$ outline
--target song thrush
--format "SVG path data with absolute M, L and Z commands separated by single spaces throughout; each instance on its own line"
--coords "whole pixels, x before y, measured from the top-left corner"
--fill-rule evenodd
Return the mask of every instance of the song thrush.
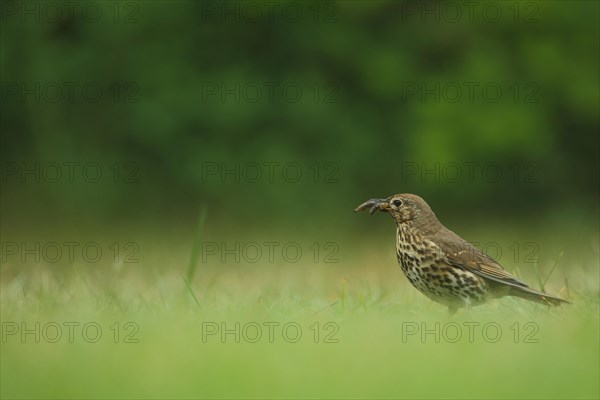
M 371 214 L 378 210 L 389 214 L 395 221 L 397 226 L 396 249 L 396 256 L 405 275 L 414 287 L 431 299 L 448 306 L 451 313 L 455 312 L 459 307 L 482 304 L 491 297 L 516 296 L 543 304 L 556 305 L 569 301 L 534 290 L 502 268 L 499 263 L 476 248 L 440 223 L 427 203 L 419 196 L 412 194 L 397 194 L 384 199 L 371 199 L 357 206 L 355 213 L 369 208 Z

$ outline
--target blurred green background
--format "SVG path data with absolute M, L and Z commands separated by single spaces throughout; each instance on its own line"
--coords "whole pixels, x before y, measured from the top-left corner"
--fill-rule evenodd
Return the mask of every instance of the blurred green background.
M 114 343 L 107 332 L 99 344 L 21 340 L 16 334 L 1 343 L 0 396 L 8 398 L 599 398 L 599 191 L 600 187 L 599 2 L 590 1 L 456 2 L 448 1 L 228 2 L 214 1 L 66 2 L 4 1 L 0 5 L 1 251 L 0 307 L 2 323 L 97 322 L 104 328 L 131 321 L 139 325 L 139 344 Z M 351 212 L 363 200 L 411 191 L 425 198 L 443 223 L 484 250 L 529 285 L 572 300 L 574 305 L 551 309 L 510 298 L 498 300 L 452 317 L 411 287 L 396 264 L 392 222 L 387 218 Z M 308 334 L 301 343 L 201 342 L 203 322 L 297 322 L 305 328 L 334 321 L 339 327 L 339 344 L 312 343 Z M 400 341 L 403 323 L 447 324 L 456 322 L 497 322 L 505 331 L 502 342 Z M 264 255 L 257 263 L 203 252 L 203 244 L 240 244 L 273 242 L 298 244 L 304 252 L 300 262 L 290 262 L 277 251 L 273 262 Z M 35 243 L 97 242 L 105 252 L 100 262 L 62 256 L 58 262 L 22 253 Z M 539 343 L 512 340 L 510 326 L 537 323 Z M 7 254 L 5 244 L 21 245 L 21 252 Z M 197 217 L 207 209 L 205 224 Z
M 62 218 L 138 218 L 197 214 L 200 203 L 209 206 L 214 219 L 242 221 L 251 224 L 267 220 L 303 223 L 308 214 L 335 224 L 348 220 L 348 211 L 366 198 L 413 191 L 431 202 L 434 210 L 459 214 L 477 212 L 520 216 L 548 212 L 598 214 L 599 168 L 598 3 L 583 1 L 507 2 L 484 3 L 375 1 L 246 3 L 242 2 L 149 2 L 95 3 L 77 2 L 71 19 L 68 6 L 57 7 L 62 17 L 54 21 L 55 10 L 37 2 L 24 3 L 4 1 L 1 58 L 2 83 L 2 112 L 3 210 L 19 221 L 58 216 Z M 36 165 L 53 175 L 51 162 L 62 165 L 62 178 L 55 183 L 19 179 L 19 171 Z M 99 164 L 103 176 L 95 185 L 81 179 L 82 167 L 75 167 L 75 183 L 68 183 L 66 163 Z M 293 178 L 300 167 L 302 175 L 297 184 L 284 180 L 283 165 L 294 163 L 285 176 Z M 238 169 L 239 183 L 234 173 L 221 177 L 221 171 Z M 269 182 L 269 166 L 273 164 L 274 180 Z M 115 184 L 115 168 L 122 174 Z M 437 171 L 423 176 L 425 169 Z

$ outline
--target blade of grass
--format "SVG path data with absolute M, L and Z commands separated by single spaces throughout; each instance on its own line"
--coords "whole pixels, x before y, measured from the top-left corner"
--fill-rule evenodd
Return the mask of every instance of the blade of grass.
M 347 280 L 345 277 L 342 279 L 341 298 L 341 309 L 344 310 L 346 294 L 346 290 Z
M 196 305 L 200 307 L 200 304 L 195 294 L 192 289 L 188 280 L 182 275 L 181 274 L 182 280 L 183 278 L 185 284 L 188 291 L 192 297 Z
M 538 284 L 539 286 L 541 291 L 544 292 L 544 284 L 542 279 L 541 272 L 539 267 L 539 263 L 536 261 L 534 264 L 534 268 L 537 280 L 538 280 Z
M 548 274 L 542 284 L 542 291 L 544 291 L 545 285 L 549 279 L 555 269 L 562 257 L 564 253 L 564 251 L 561 251 L 553 266 Z
M 190 259 L 187 271 L 186 280 L 186 284 L 192 281 L 195 271 L 197 267 L 202 241 L 202 237 L 206 220 L 207 208 L 202 206 L 200 213 L 198 221 L 196 236 L 193 245 Z

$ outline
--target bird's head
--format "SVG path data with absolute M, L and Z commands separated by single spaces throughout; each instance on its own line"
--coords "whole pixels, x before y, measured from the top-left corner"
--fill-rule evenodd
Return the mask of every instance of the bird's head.
M 354 211 L 357 212 L 369 209 L 370 215 L 377 211 L 387 212 L 398 224 L 402 224 L 410 222 L 414 225 L 419 226 L 428 226 L 434 223 L 439 223 L 433 212 L 427 203 L 419 196 L 412 194 L 396 194 L 383 199 L 371 199 L 358 206 Z

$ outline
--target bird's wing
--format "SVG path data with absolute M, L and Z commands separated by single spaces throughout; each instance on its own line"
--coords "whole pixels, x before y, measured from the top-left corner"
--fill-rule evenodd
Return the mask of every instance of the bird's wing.
M 528 287 L 528 285 L 518 279 L 507 271 L 496 261 L 482 252 L 453 232 L 445 229 L 444 232 L 440 232 L 432 238 L 433 242 L 441 249 L 447 260 L 450 264 L 457 267 L 474 273 L 486 279 L 511 286 L 520 287 Z

